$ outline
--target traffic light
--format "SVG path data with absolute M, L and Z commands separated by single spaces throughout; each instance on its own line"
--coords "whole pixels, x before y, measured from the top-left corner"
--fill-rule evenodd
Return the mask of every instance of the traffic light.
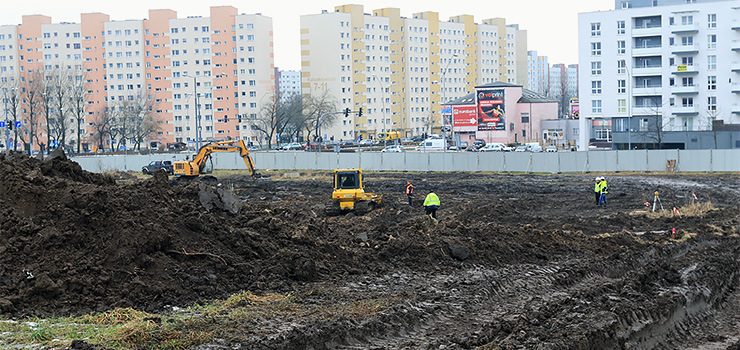
M 345 117 L 348 117 L 350 110 L 349 108 L 345 108 L 345 109 L 344 113 Z
M 228 123 L 228 116 L 225 115 L 224 118 L 224 122 L 227 123 Z
M 242 116 L 240 113 L 238 116 L 238 123 L 242 123 Z

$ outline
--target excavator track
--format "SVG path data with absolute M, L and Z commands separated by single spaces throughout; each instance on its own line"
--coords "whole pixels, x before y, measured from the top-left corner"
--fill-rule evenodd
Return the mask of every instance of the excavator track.
M 338 216 L 342 214 L 343 213 L 338 202 L 334 202 L 325 207 L 325 212 L 327 216 Z

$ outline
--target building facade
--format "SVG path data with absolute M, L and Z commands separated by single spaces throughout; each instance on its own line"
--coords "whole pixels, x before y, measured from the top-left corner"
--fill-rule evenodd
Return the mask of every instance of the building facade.
M 436 12 L 417 13 L 409 18 L 401 16 L 398 8 L 385 8 L 366 13 L 361 5 L 336 6 L 334 12 L 325 11 L 319 14 L 301 16 L 302 92 L 313 96 L 330 95 L 335 100 L 338 111 L 347 108 L 356 112 L 363 107 L 363 115 L 340 116 L 333 124 L 323 129 L 321 137 L 325 139 L 338 139 L 376 138 L 385 132 L 392 132 L 407 137 L 449 129 L 451 121 L 450 109 L 444 106 L 446 102 L 467 95 L 475 86 L 498 81 L 527 85 L 526 45 L 526 32 L 500 18 L 487 19 L 477 24 L 472 16 L 461 15 L 442 22 Z M 443 109 L 448 118 L 441 118 Z
M 639 1 L 617 1 L 618 10 L 579 14 L 579 62 L 584 69 L 580 72 L 581 131 L 578 149 L 586 149 L 589 144 L 618 149 L 647 148 L 695 148 L 699 143 L 698 138 L 690 137 L 690 132 L 716 131 L 714 125 L 720 122 L 726 125 L 740 124 L 740 15 L 740 1 L 693 1 L 689 3 L 668 0 L 651 2 L 649 6 Z
M 547 95 L 549 86 L 549 68 L 548 57 L 538 55 L 537 51 L 528 51 L 527 56 L 527 63 L 528 85 L 529 89 L 542 95 Z
M 14 94 L 28 94 L 40 82 L 67 75 L 79 83 L 76 87 L 82 94 L 80 106 L 60 105 L 56 109 L 50 94 L 43 94 L 45 100 L 21 99 L 22 103 L 15 109 L 11 106 L 3 109 L 7 115 L 16 115 L 22 123 L 21 136 L 16 138 L 38 149 L 40 141 L 55 138 L 54 145 L 59 143 L 60 128 L 71 128 L 64 144 L 79 143 L 82 150 L 137 148 L 162 147 L 174 144 L 187 144 L 193 148 L 207 140 L 229 140 L 242 139 L 252 143 L 262 142 L 260 135 L 248 127 L 249 121 L 258 118 L 261 106 L 274 96 L 275 87 L 273 53 L 272 19 L 261 15 L 241 14 L 232 6 L 218 6 L 210 8 L 210 16 L 179 18 L 173 10 L 149 10 L 149 18 L 142 20 L 111 21 L 109 15 L 97 13 L 81 14 L 81 23 L 52 23 L 50 17 L 39 15 L 23 16 L 22 24 L 15 26 L 0 26 L 0 83 L 4 96 L 4 106 L 11 102 Z M 49 126 L 53 122 L 37 114 L 58 114 L 70 120 Z M 41 89 L 48 92 L 52 88 L 43 82 Z M 84 117 L 75 119 L 73 109 Z M 33 142 L 28 142 L 31 133 L 35 135 Z M 137 129 L 146 135 L 136 135 Z M 80 133 L 74 130 L 81 124 Z
M 569 114 L 569 105 L 571 100 L 578 98 L 579 90 L 579 66 L 576 64 L 567 65 L 563 64 L 556 64 L 549 68 L 549 83 L 547 96 L 559 102 L 560 111 L 559 112 L 560 118 L 566 118 Z
M 277 84 L 276 89 L 278 92 L 282 102 L 286 101 L 292 96 L 297 94 L 301 94 L 301 71 L 285 70 L 280 70 L 277 74 Z

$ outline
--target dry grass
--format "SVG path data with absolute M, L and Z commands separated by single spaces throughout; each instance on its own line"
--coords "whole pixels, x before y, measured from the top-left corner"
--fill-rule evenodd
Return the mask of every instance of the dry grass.
M 684 206 L 679 207 L 677 208 L 681 215 L 681 216 L 694 217 L 703 217 L 708 213 L 712 211 L 719 210 L 709 201 L 705 202 L 697 202 Z M 679 215 L 674 212 L 672 208 L 667 208 L 664 210 L 655 212 L 643 210 L 634 211 L 629 214 L 634 215 L 641 215 L 653 219 L 669 217 L 678 217 Z

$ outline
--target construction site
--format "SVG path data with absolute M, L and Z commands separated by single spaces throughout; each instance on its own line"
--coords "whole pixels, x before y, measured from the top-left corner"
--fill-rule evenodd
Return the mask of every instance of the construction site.
M 187 178 L 167 175 L 163 170 L 146 177 L 130 172 L 90 173 L 62 154 L 42 160 L 15 153 L 0 158 L 0 347 L 59 349 L 670 349 L 740 349 L 740 175 L 695 173 L 678 175 L 657 173 L 509 174 L 482 172 L 363 172 L 360 178 L 366 190 L 382 195 L 382 202 L 362 211 L 352 210 L 328 214 L 334 188 L 332 171 L 266 171 L 255 179 L 245 170 Z M 608 205 L 598 208 L 594 199 L 594 177 L 605 176 L 609 183 Z M 436 220 L 425 214 L 422 201 L 433 190 L 442 201 Z M 408 180 L 415 186 L 414 204 L 410 206 L 404 192 Z

